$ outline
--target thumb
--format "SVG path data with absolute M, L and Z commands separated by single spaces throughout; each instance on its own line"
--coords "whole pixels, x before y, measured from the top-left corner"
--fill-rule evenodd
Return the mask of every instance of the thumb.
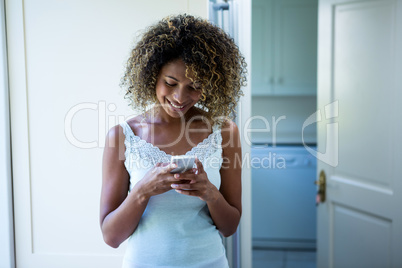
M 166 166 L 163 166 L 163 172 L 168 173 L 170 173 L 170 171 L 176 168 L 177 168 L 177 164 L 173 163 L 169 163 L 171 164 L 167 164 Z
M 204 172 L 204 170 L 203 166 L 201 162 L 198 158 L 197 156 L 195 159 L 195 162 L 197 167 L 198 173 L 203 172 Z

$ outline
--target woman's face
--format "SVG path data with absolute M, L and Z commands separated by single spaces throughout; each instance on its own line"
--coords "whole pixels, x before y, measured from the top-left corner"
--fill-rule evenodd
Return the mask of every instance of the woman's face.
M 193 83 L 190 79 L 186 77 L 186 65 L 180 58 L 164 65 L 161 69 L 157 79 L 156 88 L 156 92 L 157 98 L 163 109 L 169 116 L 176 118 L 183 116 L 187 111 L 197 103 L 201 96 L 201 91 L 197 89 L 197 85 Z M 191 74 L 188 75 L 193 78 Z

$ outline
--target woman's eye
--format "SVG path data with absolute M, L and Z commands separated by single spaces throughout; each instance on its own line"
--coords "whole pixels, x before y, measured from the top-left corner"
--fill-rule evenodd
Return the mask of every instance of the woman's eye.
M 176 85 L 174 84 L 170 84 L 167 82 L 165 82 L 166 85 L 171 87 L 174 86 Z
M 190 89 L 193 90 L 199 90 L 202 88 L 198 87 L 189 86 Z

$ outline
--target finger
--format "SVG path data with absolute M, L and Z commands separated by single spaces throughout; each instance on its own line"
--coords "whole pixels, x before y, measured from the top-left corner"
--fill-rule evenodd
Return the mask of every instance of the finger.
M 163 164 L 160 162 L 159 162 L 155 164 L 155 167 L 159 167 Z
M 192 168 L 188 170 L 181 173 L 179 174 L 192 174 L 196 172 L 198 170 L 196 168 Z
M 165 175 L 167 176 L 166 181 L 170 183 L 181 183 L 182 179 L 178 179 L 174 177 L 174 174 L 168 173 Z
M 183 179 L 178 180 L 174 178 L 175 179 L 170 179 L 169 177 L 168 181 L 171 183 L 169 184 L 190 184 L 191 181 L 189 180 L 181 180 Z
M 192 185 L 188 184 L 171 184 L 171 186 L 173 189 L 184 190 L 193 190 Z
M 159 161 L 158 163 L 156 163 L 151 172 L 153 173 L 157 172 L 158 168 L 162 165 L 161 164 Z
M 199 196 L 197 195 L 198 191 L 189 190 L 185 190 L 175 189 L 175 191 L 181 194 L 191 196 Z
M 178 176 L 174 176 L 173 179 L 169 180 L 173 183 L 182 184 L 193 184 L 198 182 L 196 178 L 197 178 L 195 174 L 194 176 L 190 177 L 185 177 L 185 178 Z
M 174 182 L 171 184 L 171 188 L 175 189 L 184 190 L 201 191 L 206 188 L 201 184 L 197 183 L 194 181 L 187 181 L 185 182 Z
M 163 167 L 162 168 L 162 172 L 165 173 L 170 173 L 173 169 L 177 168 L 177 164 L 173 163 L 171 164 L 169 164 Z
M 199 172 L 198 168 L 194 168 L 194 174 L 197 174 L 198 176 Z
M 187 180 L 192 180 L 196 179 L 196 174 L 192 173 L 182 173 L 180 174 L 174 174 L 174 178 L 176 179 Z
M 204 172 L 203 166 L 201 162 L 198 158 L 197 156 L 195 159 L 195 162 L 197 167 L 198 173 Z

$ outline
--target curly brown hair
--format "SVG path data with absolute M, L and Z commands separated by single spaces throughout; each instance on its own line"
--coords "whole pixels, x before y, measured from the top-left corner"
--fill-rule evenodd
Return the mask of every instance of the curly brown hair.
M 126 90 L 125 98 L 130 100 L 130 105 L 134 108 L 142 108 L 144 112 L 152 104 L 157 102 L 155 87 L 158 75 L 163 65 L 177 59 L 182 59 L 187 68 L 186 75 L 190 71 L 194 75 L 194 79 L 200 87 L 201 97 L 196 106 L 204 110 L 205 117 L 215 124 L 221 125 L 225 120 L 222 118 L 233 118 L 236 104 L 242 94 L 241 87 L 245 85 L 246 79 L 246 63 L 233 39 L 220 28 L 203 19 L 185 14 L 174 16 L 168 16 L 146 30 L 141 39 L 132 50 L 126 65 L 126 70 L 120 84 Z

